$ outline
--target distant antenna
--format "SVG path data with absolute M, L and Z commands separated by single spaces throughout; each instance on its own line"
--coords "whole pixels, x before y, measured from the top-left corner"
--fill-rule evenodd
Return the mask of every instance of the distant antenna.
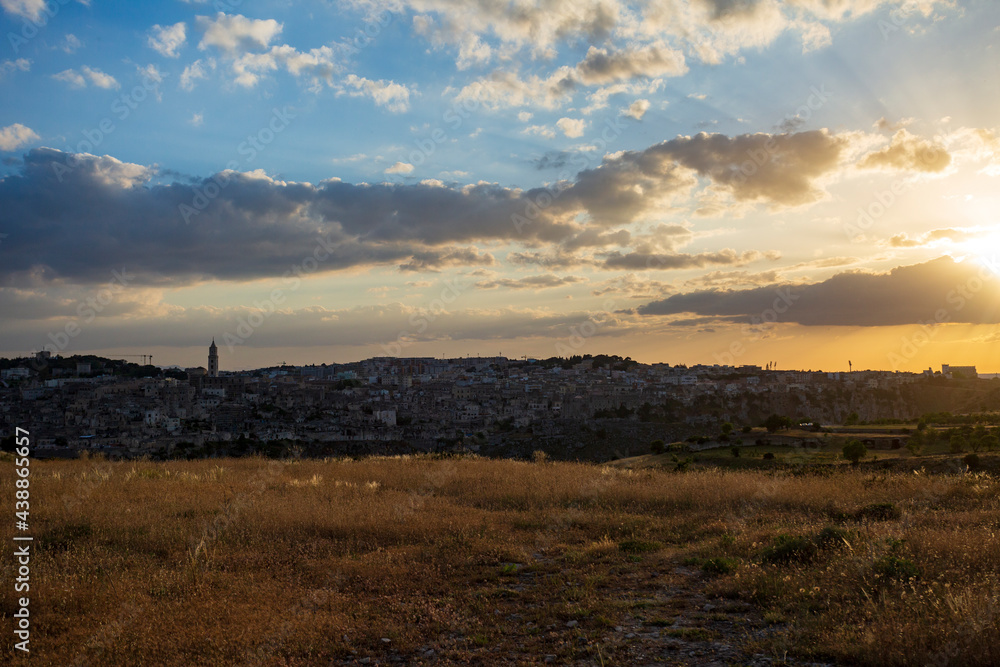
M 849 372 L 852 372 L 852 363 L 849 359 Z

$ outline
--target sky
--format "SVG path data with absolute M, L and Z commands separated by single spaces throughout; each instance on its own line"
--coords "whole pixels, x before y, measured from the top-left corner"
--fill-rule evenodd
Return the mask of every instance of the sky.
M 992 0 L 543 0 L 352 0 L 292 3 L 245 0 L 135 2 L 0 0 L 0 354 L 153 354 L 158 365 L 203 366 L 214 337 L 223 371 L 279 364 L 342 363 L 377 356 L 555 356 L 617 353 L 646 363 L 755 365 L 818 370 L 874 369 L 912 371 L 973 363 L 982 372 L 1000 372 L 1000 52 L 1000 4 Z

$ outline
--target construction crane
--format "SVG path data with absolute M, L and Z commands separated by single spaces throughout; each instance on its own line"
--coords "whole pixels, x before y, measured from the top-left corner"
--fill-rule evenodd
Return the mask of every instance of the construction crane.
M 144 366 L 152 364 L 153 354 L 117 354 L 112 356 L 116 358 L 121 357 L 125 357 L 142 358 L 142 363 Z M 147 357 L 148 359 L 148 364 L 147 363 Z

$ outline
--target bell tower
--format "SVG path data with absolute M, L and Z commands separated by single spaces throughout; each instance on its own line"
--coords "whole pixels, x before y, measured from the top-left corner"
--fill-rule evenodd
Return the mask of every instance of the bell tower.
M 217 377 L 219 368 L 219 360 L 217 347 L 213 337 L 212 343 L 209 349 L 208 362 L 208 377 Z

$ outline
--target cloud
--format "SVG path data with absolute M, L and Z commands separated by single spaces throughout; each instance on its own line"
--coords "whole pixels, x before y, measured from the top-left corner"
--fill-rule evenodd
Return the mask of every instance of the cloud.
M 214 60 L 210 59 L 205 63 L 200 58 L 184 68 L 180 78 L 180 88 L 189 92 L 194 89 L 196 81 L 207 77 L 206 68 L 214 69 L 215 65 Z
M 583 136 L 585 130 L 588 123 L 584 120 L 580 119 L 574 119 L 565 117 L 559 119 L 556 123 L 557 128 L 562 131 L 565 136 L 569 138 L 577 138 Z
M 663 82 L 662 78 L 644 81 L 621 82 L 599 88 L 586 96 L 588 103 L 581 111 L 585 116 L 607 107 L 611 97 L 618 95 L 626 95 L 631 96 L 653 94 L 662 88 Z
M 368 159 L 368 155 L 364 153 L 358 153 L 349 156 L 336 158 L 332 158 L 331 161 L 332 163 L 337 164 L 350 163 L 357 162 Z
M 283 68 L 297 78 L 304 76 L 312 82 L 314 90 L 318 90 L 322 81 L 332 86 L 334 73 L 339 72 L 343 67 L 335 61 L 335 51 L 329 46 L 318 47 L 302 53 L 289 45 L 272 46 L 269 51 L 261 53 L 245 53 L 232 62 L 233 71 L 236 76 L 235 81 L 238 85 L 249 88 L 258 85 L 262 74 Z
M 693 237 L 687 226 L 654 223 L 691 205 L 692 192 L 724 193 L 739 206 L 760 201 L 774 209 L 821 200 L 825 181 L 837 174 L 850 139 L 819 131 L 794 134 L 678 137 L 640 150 L 606 155 L 598 166 L 583 169 L 574 177 L 546 187 L 512 188 L 484 182 L 456 186 L 432 179 L 417 183 L 350 184 L 332 178 L 316 184 L 278 181 L 259 171 L 244 173 L 229 170 L 207 178 L 169 179 L 169 173 L 144 165 L 125 163 L 108 156 L 74 155 L 51 149 L 33 149 L 16 171 L 0 178 L 0 209 L 22 229 L 21 247 L 0 270 L 0 283 L 21 280 L 97 280 L 119 264 L 123 252 L 136 259 L 148 284 L 185 284 L 203 279 L 240 280 L 282 273 L 313 251 L 318 237 L 333 245 L 323 271 L 359 266 L 393 265 L 411 270 L 431 270 L 448 262 L 493 263 L 487 253 L 469 250 L 471 244 L 518 244 L 507 251 L 507 261 L 559 270 L 583 265 L 598 270 L 644 271 L 743 265 L 777 256 L 757 250 L 683 253 L 678 250 Z M 385 173 L 412 174 L 408 162 L 391 165 Z M 747 177 L 739 171 L 748 160 L 754 168 Z M 641 233 L 628 231 L 632 223 L 644 223 Z M 78 255 L 80 246 L 92 249 L 85 258 Z
M 400 270 L 406 272 L 437 272 L 447 267 L 476 266 L 493 266 L 498 263 L 491 254 L 478 252 L 475 248 L 446 248 L 444 249 L 431 249 L 412 252 L 409 261 L 399 265 Z
M 86 87 L 88 81 L 94 86 L 105 89 L 116 89 L 121 87 L 114 77 L 105 73 L 101 70 L 84 65 L 81 68 L 82 74 L 73 69 L 68 69 L 51 76 L 57 80 L 65 82 L 74 88 L 81 89 Z
M 204 120 L 202 113 L 193 113 L 191 118 L 189 119 L 188 123 L 194 127 L 202 127 Z
M 675 291 L 672 285 L 664 282 L 644 277 L 634 273 L 629 273 L 604 281 L 590 292 L 595 296 L 602 296 L 610 294 L 618 294 L 630 299 L 653 299 L 660 298 Z
M 858 164 L 861 169 L 878 169 L 890 171 L 913 171 L 931 173 L 943 172 L 951 163 L 951 156 L 943 146 L 911 134 L 906 129 L 900 129 L 893 137 L 889 146 L 866 155 Z
M 579 173 L 575 182 L 562 192 L 561 201 L 575 203 L 587 210 L 593 223 L 600 226 L 619 226 L 641 219 L 647 212 L 668 210 L 674 201 L 687 200 L 701 178 L 739 203 L 763 202 L 773 209 L 810 204 L 826 197 L 819 181 L 837 173 L 850 142 L 849 138 L 832 135 L 824 130 L 790 134 L 748 134 L 729 137 L 725 135 L 701 133 L 693 137 L 683 136 L 654 145 L 641 151 L 625 151 L 605 157 L 599 166 Z
M 534 105 L 550 109 L 558 108 L 576 90 L 577 82 L 573 79 L 571 68 L 563 66 L 547 77 L 530 76 L 522 80 L 517 73 L 505 70 L 497 70 L 464 86 L 455 97 L 455 101 L 471 103 L 493 110 Z
M 968 242 L 989 235 L 987 230 L 972 230 L 949 228 L 944 228 L 931 231 L 912 239 L 907 233 L 900 233 L 890 238 L 884 245 L 895 248 L 908 248 L 930 246 L 937 244 L 943 241 L 954 243 Z
M 386 174 L 409 174 L 414 171 L 414 167 L 412 164 L 401 162 L 397 162 L 383 171 Z
M 271 41 L 283 31 L 283 25 L 274 19 L 250 19 L 241 15 L 228 15 L 220 11 L 214 19 L 206 16 L 196 16 L 196 25 L 204 33 L 198 47 L 201 51 L 213 46 L 233 56 L 258 48 L 263 49 L 268 47 Z
M 153 25 L 148 36 L 147 41 L 148 46 L 158 52 L 165 57 L 171 58 L 175 58 L 179 56 L 178 50 L 183 46 L 186 41 L 186 25 L 183 21 L 170 26 L 162 26 L 158 24 Z
M 876 121 L 873 125 L 874 128 L 882 132 L 897 132 L 912 124 L 915 119 L 911 118 L 904 118 L 897 122 L 893 123 L 883 116 Z
M 7 13 L 24 18 L 34 22 L 38 22 L 46 8 L 46 0 L 0 0 L 0 5 Z
M 268 74 L 282 70 L 309 83 L 309 89 L 316 93 L 325 85 L 335 87 L 334 75 L 343 72 L 343 56 L 350 50 L 344 45 L 325 45 L 303 51 L 287 44 L 275 45 L 270 44 L 283 31 L 283 25 L 275 20 L 249 19 L 244 16 L 219 13 L 214 19 L 203 16 L 197 17 L 196 24 L 204 33 L 198 48 L 204 50 L 215 48 L 219 50 L 223 60 L 229 64 L 236 84 L 245 88 L 254 88 Z M 372 82 L 350 75 L 346 88 L 354 87 L 352 94 L 366 94 L 382 105 L 405 110 L 408 99 L 408 90 L 394 83 Z M 204 69 L 196 63 L 182 75 L 181 87 L 189 90 L 193 81 L 204 76 Z M 337 91 L 342 94 L 346 90 L 342 84 Z
M 535 135 L 550 139 L 556 137 L 556 132 L 551 127 L 544 125 L 532 125 L 523 129 L 520 133 L 527 135 Z
M 604 260 L 601 268 L 613 270 L 673 270 L 699 268 L 715 265 L 741 266 L 765 259 L 776 258 L 774 254 L 751 250 L 740 252 L 728 248 L 720 251 L 694 254 L 633 252 L 625 253 L 614 251 L 597 255 Z
M 20 123 L 16 123 L 6 127 L 0 128 L 0 151 L 13 151 L 39 139 L 39 135 L 30 128 Z
M 2 80 L 9 74 L 16 71 L 30 71 L 31 61 L 25 58 L 19 58 L 15 60 L 5 60 L 0 63 L 0 80 Z
M 85 65 L 81 69 L 92 85 L 106 89 L 118 89 L 120 86 L 115 78 L 95 68 L 91 68 Z
M 780 280 L 780 270 L 771 270 L 759 272 L 744 271 L 711 271 L 702 275 L 685 281 L 685 287 L 724 287 L 729 288 L 772 284 Z
M 67 83 L 73 88 L 81 89 L 86 87 L 86 79 L 79 73 L 72 69 L 68 69 L 51 76 L 54 79 Z
M 205 279 L 240 280 L 282 275 L 317 252 L 325 256 L 320 271 L 332 271 L 359 266 L 394 265 L 406 271 L 434 271 L 447 266 L 495 264 L 496 259 L 468 244 L 498 241 L 516 242 L 557 241 L 580 231 L 555 208 L 521 230 L 511 221 L 544 190 L 514 190 L 483 182 L 454 188 L 433 184 L 352 184 L 330 179 L 317 185 L 277 181 L 260 172 L 223 172 L 210 178 L 161 183 L 156 168 L 86 154 L 69 154 L 46 147 L 29 151 L 19 171 L 0 178 L 0 206 L 10 221 L 4 245 L 6 260 L 0 268 L 0 284 L 45 284 L 60 280 L 90 283 L 106 281 L 111 271 L 126 265 L 138 275 L 136 282 L 150 285 L 187 284 Z M 205 198 L 205 191 L 218 193 L 214 198 Z
M 627 109 L 623 110 L 622 114 L 631 117 L 637 120 L 641 120 L 650 107 L 651 105 L 650 101 L 645 99 L 637 99 Z
M 626 49 L 610 52 L 604 48 L 590 47 L 585 57 L 575 68 L 577 77 L 583 83 L 589 85 L 597 84 L 601 85 L 634 78 L 653 78 L 661 76 L 680 76 L 688 72 L 683 53 L 666 45 L 661 42 L 632 49 Z
M 515 290 L 539 290 L 555 288 L 588 281 L 587 279 L 579 276 L 558 276 L 554 274 L 541 274 L 519 278 L 502 278 L 478 282 L 477 287 L 485 289 L 505 288 Z
M 393 113 L 401 113 L 409 110 L 409 103 L 410 91 L 406 86 L 391 81 L 379 80 L 375 81 L 351 74 L 344 80 L 344 87 L 337 94 L 347 94 L 354 97 L 369 97 L 379 106 L 384 108 Z
M 779 284 L 742 290 L 705 290 L 673 295 L 665 299 L 648 303 L 637 310 L 642 316 L 690 314 L 747 321 L 753 317 L 760 318 L 765 311 L 782 309 L 779 321 L 811 326 L 890 326 L 939 322 L 982 324 L 1000 323 L 1000 281 L 996 273 L 975 262 L 955 262 L 951 257 L 942 257 L 926 263 L 899 267 L 882 274 L 854 272 L 840 273 L 822 282 L 809 284 Z
M 63 42 L 59 46 L 60 49 L 69 54 L 71 54 L 83 46 L 83 42 L 73 34 L 69 33 L 64 36 Z

